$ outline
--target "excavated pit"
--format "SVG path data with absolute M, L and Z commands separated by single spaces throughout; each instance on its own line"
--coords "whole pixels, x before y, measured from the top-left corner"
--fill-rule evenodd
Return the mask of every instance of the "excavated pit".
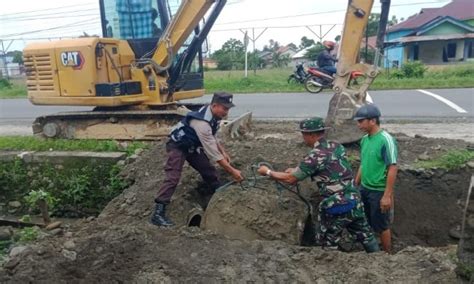
M 215 194 L 212 199 L 198 174 L 187 165 L 184 170 L 181 181 L 169 207 L 169 215 L 178 226 L 171 228 L 159 228 L 148 223 L 154 205 L 153 200 L 163 179 L 163 166 L 166 158 L 163 142 L 159 142 L 150 150 L 142 154 L 136 162 L 127 166 L 122 175 L 134 184 L 109 203 L 97 219 L 80 221 L 61 236 L 48 236 L 34 244 L 28 246 L 19 254 L 6 260 L 0 270 L 0 282 L 18 282 L 41 281 L 58 283 L 73 282 L 110 282 L 159 283 L 192 281 L 198 283 L 240 281 L 319 282 L 380 282 L 388 280 L 398 282 L 456 282 L 454 258 L 457 240 L 450 237 L 460 224 L 462 206 L 473 169 L 466 166 L 456 171 L 434 170 L 415 170 L 412 166 L 419 155 L 436 157 L 451 149 L 466 149 L 469 143 L 459 140 L 413 138 L 397 134 L 400 151 L 400 170 L 395 191 L 395 218 L 393 226 L 395 255 L 380 253 L 368 255 L 363 252 L 344 253 L 303 246 L 309 225 L 307 207 L 295 194 L 284 191 L 280 193 L 272 182 L 263 180 L 254 188 L 243 188 L 233 185 Z M 235 166 L 243 170 L 247 177 L 252 177 L 251 165 L 265 160 L 279 171 L 294 166 L 310 150 L 302 144 L 294 122 L 277 123 L 255 123 L 255 136 L 239 141 L 226 142 L 226 147 Z M 301 194 L 315 206 L 319 200 L 311 181 L 301 183 Z M 353 164 L 357 166 L 358 147 L 353 145 L 346 148 Z M 229 177 L 220 171 L 224 183 Z

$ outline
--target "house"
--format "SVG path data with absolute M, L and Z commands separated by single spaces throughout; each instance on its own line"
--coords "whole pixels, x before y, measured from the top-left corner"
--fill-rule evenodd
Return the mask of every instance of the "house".
M 454 64 L 463 62 L 474 61 L 474 0 L 454 0 L 443 7 L 423 9 L 417 14 L 400 23 L 389 28 L 386 35 L 385 42 L 385 67 L 401 66 L 404 62 L 418 60 L 428 65 Z
M 211 69 L 217 69 L 217 61 L 213 59 L 209 58 L 205 57 L 207 58 L 203 58 L 203 64 L 204 68 Z
M 285 57 L 292 58 L 295 53 L 296 55 L 297 51 L 296 47 L 292 44 L 287 44 L 289 45 L 279 47 L 277 51 L 275 52 L 271 52 L 273 51 L 266 50 L 259 52 L 258 56 L 265 62 L 265 66 L 272 66 L 274 53 L 278 53 L 280 57 Z M 293 64 L 291 60 L 290 64 Z
M 305 65 L 312 64 L 313 64 L 313 62 L 311 58 L 308 58 L 306 54 L 307 54 L 308 50 L 314 47 L 314 44 L 313 46 L 307 47 L 299 51 L 292 56 L 292 66 L 296 66 L 296 64 L 301 63 Z

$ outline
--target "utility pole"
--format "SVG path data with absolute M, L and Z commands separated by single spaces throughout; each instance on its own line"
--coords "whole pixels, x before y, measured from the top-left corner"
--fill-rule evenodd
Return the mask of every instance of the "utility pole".
M 255 43 L 258 39 L 268 28 L 264 28 L 264 29 L 256 38 L 255 35 L 255 28 L 252 28 L 252 38 L 248 37 L 248 35 L 247 31 L 244 32 L 241 28 L 240 31 L 246 36 L 247 40 L 247 44 L 243 43 L 247 46 L 248 45 L 248 41 L 249 39 L 252 41 L 253 45 L 253 50 L 254 56 L 253 54 L 254 70 L 254 75 L 256 75 L 256 52 Z M 245 52 L 247 53 L 247 47 L 244 49 L 246 50 Z M 247 78 L 247 72 L 245 72 L 246 76 Z M 246 57 L 245 57 L 246 59 L 248 58 Z
M 376 44 L 377 50 L 382 57 L 384 54 L 384 41 L 386 30 L 388 19 L 389 12 L 390 8 L 390 0 L 380 0 L 381 4 L 381 12 L 379 24 L 377 34 L 377 39 Z M 378 62 L 374 62 L 374 63 L 378 65 Z
M 3 76 L 5 76 L 8 81 L 9 79 L 9 78 L 7 66 L 6 57 L 6 53 L 4 45 L 4 41 L 2 40 L 0 40 L 1 41 L 2 49 L 3 67 L 4 65 L 2 72 L 3 74 L 4 72 Z
M 327 32 L 323 34 L 322 27 L 324 25 L 316 25 L 319 26 L 319 33 L 317 33 L 310 28 L 310 26 L 306 26 L 306 28 L 312 32 L 319 40 L 319 42 L 322 42 L 322 39 L 337 25 L 332 25 L 332 26 Z

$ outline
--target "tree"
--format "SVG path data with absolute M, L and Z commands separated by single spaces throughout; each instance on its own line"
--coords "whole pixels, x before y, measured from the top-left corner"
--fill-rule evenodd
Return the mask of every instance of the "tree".
M 268 51 L 273 52 L 278 51 L 279 47 L 280 49 L 280 43 L 279 45 L 278 41 L 275 41 L 272 39 L 269 40 L 269 45 L 265 45 L 263 49 L 263 51 Z
M 369 17 L 367 26 L 367 30 L 366 32 L 368 37 L 377 35 L 377 32 L 380 19 L 380 13 L 371 13 Z
M 335 40 L 335 42 L 339 43 L 339 42 L 341 39 L 342 38 L 341 35 L 337 35 L 334 40 Z
M 249 69 L 257 69 L 265 67 L 265 63 L 264 59 L 258 56 L 260 52 L 261 51 L 256 50 L 255 51 L 249 52 L 248 55 L 249 63 L 248 61 L 249 67 Z
M 279 68 L 280 67 L 288 66 L 288 65 L 291 61 L 291 59 L 289 55 L 284 55 L 278 52 L 274 52 L 272 56 L 272 66 L 275 67 Z
M 380 19 L 380 13 L 373 13 L 371 14 L 370 14 L 368 22 L 368 37 L 377 35 L 378 28 Z M 389 26 L 389 27 L 397 24 L 402 21 L 403 21 L 403 18 L 400 19 L 400 22 L 394 14 L 391 19 L 387 21 L 387 26 Z
M 217 61 L 217 69 L 221 70 L 242 69 L 244 62 L 245 48 L 242 42 L 239 40 L 231 38 L 223 44 L 222 48 L 213 53 L 212 58 Z
M 302 49 L 312 46 L 316 44 L 314 40 L 313 39 L 309 39 L 305 36 L 304 35 L 301 39 L 301 44 L 300 42 L 299 48 Z
M 315 46 L 307 50 L 305 57 L 306 57 L 313 61 L 317 60 L 318 55 L 324 50 L 324 47 L 319 41 Z
M 15 51 L 8 52 L 7 55 L 12 56 L 13 58 L 12 62 L 14 63 L 23 64 L 23 55 L 22 51 L 15 50 Z

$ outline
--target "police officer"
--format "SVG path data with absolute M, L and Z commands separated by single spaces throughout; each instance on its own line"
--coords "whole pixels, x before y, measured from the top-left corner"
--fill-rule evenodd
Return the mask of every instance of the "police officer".
M 258 170 L 259 174 L 268 176 L 273 179 L 287 183 L 292 184 L 310 177 L 315 180 L 322 198 L 318 210 L 318 218 L 321 223 L 315 238 L 318 244 L 324 247 L 338 247 L 342 232 L 345 228 L 358 241 L 362 243 L 367 252 L 374 252 L 379 251 L 379 246 L 367 222 L 358 191 L 353 187 L 352 182 L 353 177 L 350 164 L 347 160 L 344 147 L 336 142 L 329 141 L 324 138 L 326 128 L 321 117 L 314 117 L 300 121 L 299 130 L 302 134 L 305 144 L 313 148 L 298 167 L 288 169 L 284 172 L 271 171 L 267 166 L 261 166 Z
M 243 180 L 241 172 L 235 168 L 231 166 L 229 156 L 216 138 L 216 134 L 218 130 L 221 119 L 227 116 L 230 108 L 234 107 L 232 94 L 223 92 L 214 94 L 211 104 L 203 107 L 198 111 L 188 113 L 172 130 L 169 136 L 169 140 L 166 145 L 168 157 L 165 167 L 165 179 L 161 187 L 155 200 L 156 206 L 151 219 L 151 223 L 158 226 L 170 226 L 174 225 L 172 221 L 166 217 L 166 207 L 170 202 L 172 196 L 179 182 L 185 159 L 195 169 L 199 172 L 203 179 L 214 192 L 220 185 L 216 169 L 211 162 L 216 162 L 238 182 Z
M 365 104 L 358 109 L 354 117 L 357 122 L 359 129 L 367 133 L 361 140 L 361 164 L 355 179 L 355 184 L 360 186 L 360 191 L 368 221 L 373 230 L 380 235 L 381 242 L 383 250 L 390 254 L 391 250 L 391 239 L 390 220 L 393 213 L 393 197 L 394 187 L 398 169 L 397 164 L 398 153 L 396 140 L 387 132 L 380 128 L 380 121 L 381 111 L 373 104 Z

